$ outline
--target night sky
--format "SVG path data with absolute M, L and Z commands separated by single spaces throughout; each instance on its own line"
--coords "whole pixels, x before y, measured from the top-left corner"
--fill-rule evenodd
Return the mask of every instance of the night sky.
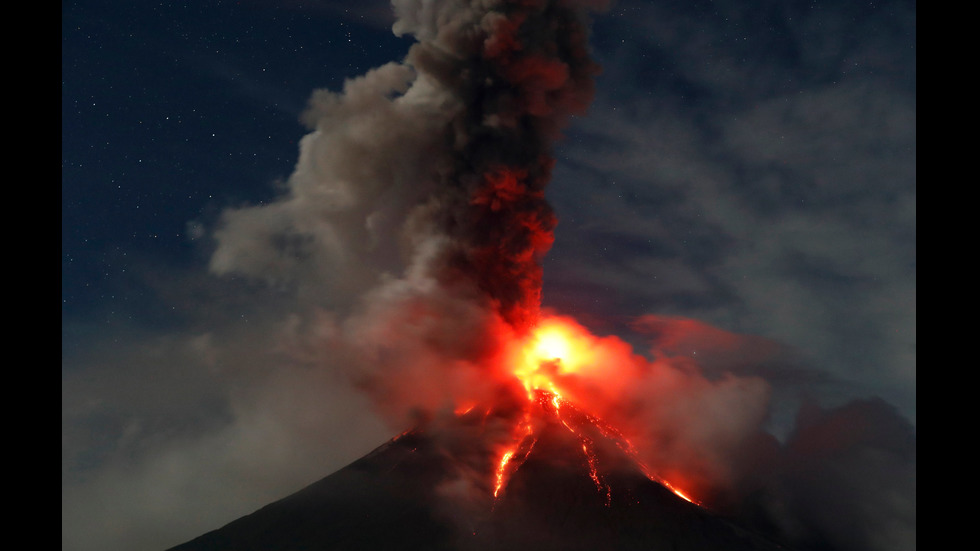
M 222 525 L 342 467 L 395 434 L 342 373 L 311 368 L 328 351 L 310 345 L 300 327 L 308 315 L 342 315 L 344 306 L 315 284 L 320 273 L 304 273 L 293 279 L 215 273 L 209 266 L 223 211 L 275 202 L 297 161 L 300 139 L 310 131 L 300 120 L 314 89 L 342 90 L 345 80 L 404 57 L 413 39 L 392 34 L 393 15 L 387 1 L 265 0 L 132 3 L 90 0 L 62 3 L 62 549 L 163 549 Z M 589 113 L 574 120 L 554 150 L 558 161 L 547 195 L 559 218 L 554 245 L 544 262 L 543 306 L 574 316 L 597 334 L 618 334 L 642 352 L 649 335 L 637 329 L 636 319 L 683 318 L 763 342 L 778 353 L 725 361 L 700 334 L 678 345 L 710 370 L 764 378 L 772 389 L 768 430 L 781 439 L 792 433 L 800 407 L 830 411 L 856 400 L 874 400 L 914 430 L 916 415 L 916 9 L 914 1 L 619 1 L 595 18 L 591 43 L 603 69 Z

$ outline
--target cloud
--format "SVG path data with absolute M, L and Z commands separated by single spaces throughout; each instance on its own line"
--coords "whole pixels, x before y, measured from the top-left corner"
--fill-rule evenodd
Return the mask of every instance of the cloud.
M 557 299 L 553 306 L 610 317 L 651 314 L 690 316 L 730 330 L 771 337 L 794 349 L 810 369 L 822 369 L 837 383 L 818 389 L 825 398 L 840 404 L 850 397 L 880 395 L 899 405 L 906 416 L 915 417 L 915 90 L 908 78 L 914 66 L 914 12 L 874 10 L 851 17 L 845 4 L 800 14 L 787 7 L 754 13 L 785 33 L 761 32 L 747 24 L 745 8 L 720 3 L 717 13 L 703 17 L 685 10 L 627 4 L 628 17 L 600 22 L 597 42 L 643 28 L 651 30 L 636 40 L 604 50 L 605 79 L 601 79 L 591 117 L 577 121 L 560 156 L 550 197 L 560 215 L 555 247 L 545 262 L 546 292 Z M 776 55 L 765 40 L 782 41 L 787 55 Z M 643 79 L 631 79 L 617 72 L 627 66 Z M 852 29 L 851 19 L 871 25 L 866 30 Z M 806 39 L 817 28 L 820 40 Z M 824 30 L 818 22 L 836 21 Z
M 776 475 L 770 480 L 765 494 L 775 523 L 803 549 L 870 550 L 912 550 L 916 548 L 916 440 L 914 428 L 889 405 L 878 399 L 853 401 L 841 407 L 825 410 L 811 404 L 801 410 L 796 430 L 786 444 Z
M 100 365 L 77 364 L 63 379 L 62 504 L 63 548 L 75 550 L 118 548 L 167 548 L 244 515 L 349 463 L 390 437 L 390 430 L 374 414 L 366 398 L 329 367 L 330 358 L 307 353 L 290 341 L 290 323 L 243 333 L 134 337 L 91 359 Z

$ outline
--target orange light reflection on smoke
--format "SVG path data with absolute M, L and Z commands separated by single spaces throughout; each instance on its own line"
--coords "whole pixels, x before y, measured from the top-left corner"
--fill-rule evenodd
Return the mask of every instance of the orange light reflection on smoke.
M 513 439 L 508 447 L 504 448 L 497 462 L 493 495 L 497 499 L 506 487 L 511 473 L 520 467 L 530 450 L 524 443 L 536 440 L 531 417 L 534 403 L 551 405 L 540 411 L 547 411 L 582 441 L 581 448 L 589 467 L 589 474 L 599 491 L 605 493 L 607 507 L 611 502 L 611 488 L 604 482 L 597 463 L 598 459 L 591 445 L 565 417 L 563 405 L 568 404 L 632 459 L 650 480 L 660 483 L 679 497 L 696 505 L 700 503 L 659 476 L 654 475 L 642 464 L 632 443 L 624 434 L 600 418 L 603 412 L 641 370 L 646 360 L 634 355 L 630 346 L 615 337 L 596 337 L 572 319 L 567 317 L 543 316 L 528 338 L 516 344 L 508 358 L 504 372 L 509 372 L 520 381 L 527 393 L 528 405 L 522 421 L 515 425 Z M 457 409 L 457 414 L 469 410 L 469 403 Z M 600 387 L 603 392 L 594 394 Z

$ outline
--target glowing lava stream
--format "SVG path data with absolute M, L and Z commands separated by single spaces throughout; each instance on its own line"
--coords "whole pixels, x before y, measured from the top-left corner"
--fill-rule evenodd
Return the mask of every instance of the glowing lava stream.
M 612 489 L 600 476 L 597 464 L 598 460 L 592 439 L 576 427 L 582 425 L 582 419 L 612 441 L 633 461 L 647 478 L 662 485 L 683 499 L 696 505 L 700 504 L 662 478 L 654 474 L 639 460 L 632 444 L 622 433 L 596 417 L 581 411 L 565 399 L 559 385 L 561 377 L 583 368 L 591 356 L 588 341 L 576 338 L 576 331 L 558 318 L 546 318 L 537 328 L 519 355 L 513 373 L 523 383 L 529 402 L 522 420 L 515 428 L 513 444 L 502 451 L 495 473 L 494 498 L 498 498 L 505 488 L 510 475 L 517 470 L 528 456 L 537 440 L 531 418 L 532 404 L 536 404 L 553 416 L 568 430 L 578 438 L 589 469 L 589 474 L 599 492 L 604 493 L 606 506 L 611 506 Z M 569 419 L 568 415 L 580 417 L 579 423 Z M 571 413 L 564 413 L 567 408 Z

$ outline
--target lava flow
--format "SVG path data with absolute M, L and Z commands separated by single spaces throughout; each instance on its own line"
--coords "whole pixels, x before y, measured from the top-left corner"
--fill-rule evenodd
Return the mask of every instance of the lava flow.
M 527 400 L 523 405 L 523 413 L 511 430 L 512 438 L 511 443 L 501 450 L 496 465 L 493 494 L 496 499 L 505 491 L 508 480 L 521 466 L 533 449 L 538 437 L 538 428 L 549 420 L 558 422 L 577 439 L 591 478 L 598 492 L 604 494 L 607 507 L 612 503 L 612 489 L 600 473 L 596 437 L 613 442 L 647 478 L 659 483 L 686 501 L 697 504 L 698 502 L 652 471 L 640 461 L 633 445 L 621 432 L 598 417 L 589 413 L 568 399 L 566 395 L 575 395 L 583 377 L 615 377 L 612 373 L 598 373 L 604 362 L 598 361 L 605 347 L 595 345 L 594 338 L 568 318 L 544 317 L 525 342 L 516 349 L 511 373 L 524 387 Z

